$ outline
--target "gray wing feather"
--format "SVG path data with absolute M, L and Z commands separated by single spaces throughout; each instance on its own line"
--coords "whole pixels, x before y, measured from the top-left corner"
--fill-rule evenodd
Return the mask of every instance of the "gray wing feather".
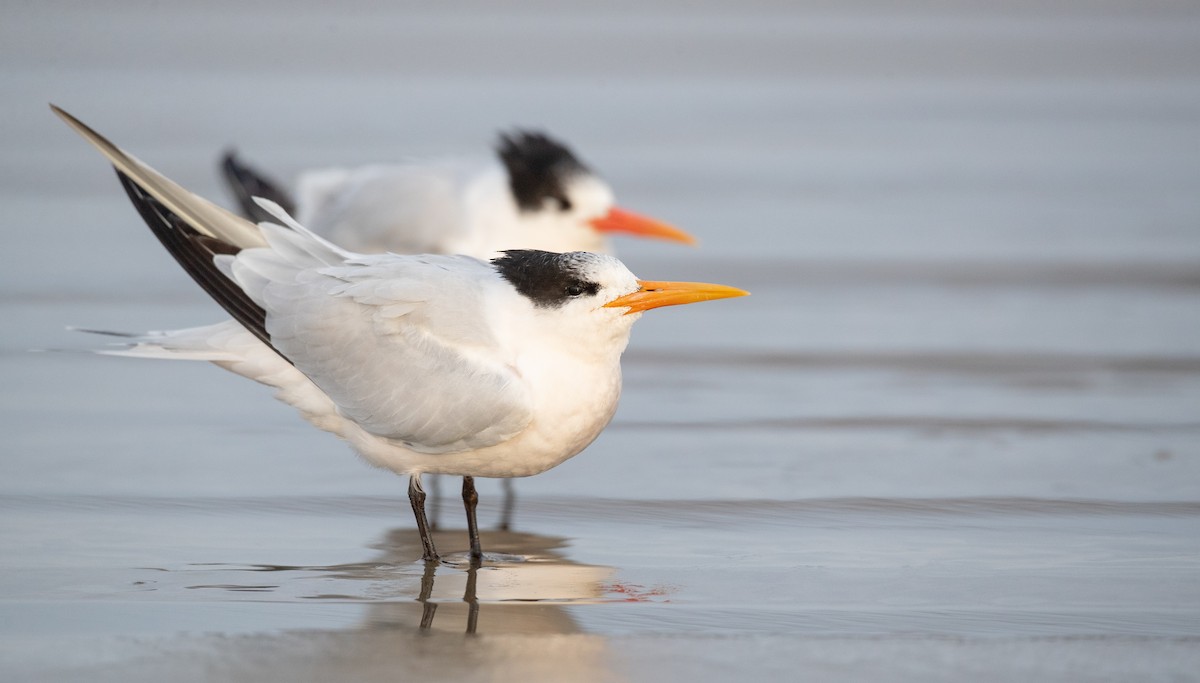
M 267 327 L 273 343 L 336 402 L 341 412 L 371 433 L 400 442 L 423 453 L 453 452 L 484 447 L 509 439 L 527 426 L 532 416 L 526 388 L 489 331 L 482 287 L 495 276 L 484 263 L 459 257 L 409 257 L 382 255 L 323 269 L 319 279 L 267 284 L 259 293 L 268 312 Z M 454 266 L 448 271 L 439 260 Z
M 336 405 L 338 412 L 377 436 L 392 439 L 423 453 L 459 452 L 493 445 L 513 437 L 528 425 L 533 417 L 527 389 L 490 330 L 488 297 L 507 296 L 495 271 L 487 264 L 467 257 L 375 255 L 356 256 L 320 239 L 280 213 L 274 215 L 292 229 L 266 224 L 256 226 L 194 195 L 132 157 L 61 109 L 53 110 L 112 161 L 136 206 L 183 267 L 232 315 L 313 381 Z M 268 202 L 259 204 L 270 211 L 276 208 Z

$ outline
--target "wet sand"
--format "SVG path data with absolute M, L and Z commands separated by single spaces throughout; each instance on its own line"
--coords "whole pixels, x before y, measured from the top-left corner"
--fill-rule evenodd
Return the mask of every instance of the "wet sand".
M 7 9 L 1 27 L 0 218 L 8 241 L 0 277 L 3 454 L 0 487 L 0 675 L 4 680 L 577 680 L 1193 680 L 1200 669 L 1200 122 L 1200 13 L 1183 3 L 922 3 L 903 12 L 881 4 L 636 5 L 605 10 L 323 7 L 271 12 L 228 3 L 175 11 L 149 2 Z M 753 297 L 667 311 L 640 320 L 626 358 L 626 388 L 615 423 L 588 451 L 547 474 L 519 481 L 514 531 L 487 530 L 488 564 L 470 571 L 455 487 L 444 482 L 439 543 L 452 557 L 433 572 L 422 566 L 401 478 L 370 468 L 255 385 L 206 365 L 143 362 L 28 349 L 85 349 L 97 341 L 63 331 L 63 325 L 137 330 L 201 324 L 221 316 L 141 226 L 102 160 L 49 113 L 46 101 L 60 104 L 186 186 L 220 199 L 214 160 L 227 144 L 284 178 L 309 164 L 353 163 L 484 148 L 503 125 L 543 126 L 567 139 L 613 183 L 624 205 L 669 219 L 701 236 L 699 250 L 618 242 L 619 253 L 641 277 L 720 281 L 751 289 Z M 481 481 L 482 520 L 499 520 L 499 485 Z

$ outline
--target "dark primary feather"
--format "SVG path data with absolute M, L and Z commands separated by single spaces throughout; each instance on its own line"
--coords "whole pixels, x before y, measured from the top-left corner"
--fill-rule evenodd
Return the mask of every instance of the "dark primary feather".
M 214 256 L 220 254 L 238 254 L 240 248 L 199 232 L 178 215 L 171 211 L 144 190 L 130 177 L 118 170 L 117 174 L 129 198 L 144 220 L 163 245 L 198 284 L 232 316 L 257 337 L 286 359 L 272 344 L 265 327 L 266 319 L 265 310 L 252 301 L 238 285 L 221 273 L 212 260 Z
M 581 269 L 581 252 L 558 253 L 535 250 L 506 250 L 503 256 L 495 258 L 491 262 L 499 274 L 537 307 L 554 308 L 561 306 L 572 298 L 593 295 L 599 291 L 599 285 L 586 279 Z
M 571 176 L 590 172 L 564 144 L 544 134 L 526 131 L 517 131 L 512 134 L 502 134 L 496 150 L 509 175 L 510 187 L 520 209 L 526 211 L 542 210 L 548 198 L 557 201 L 560 209 L 566 210 L 572 208 L 569 199 L 566 195 L 565 186 Z
M 253 197 L 259 197 L 273 201 L 285 210 L 290 215 L 295 215 L 295 205 L 290 196 L 275 183 L 254 169 L 242 163 L 234 151 L 230 150 L 223 156 L 221 164 L 223 176 L 235 197 L 244 216 L 255 222 L 277 222 L 276 218 L 264 210 L 253 201 Z

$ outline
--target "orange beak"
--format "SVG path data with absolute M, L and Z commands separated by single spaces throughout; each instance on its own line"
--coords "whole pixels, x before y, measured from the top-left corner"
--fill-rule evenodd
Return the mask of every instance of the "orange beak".
M 746 296 L 749 292 L 737 288 L 706 283 L 648 281 L 638 280 L 639 290 L 608 302 L 602 307 L 627 307 L 626 315 L 659 307 L 685 304 L 718 299 Z
M 679 242 L 690 245 L 696 245 L 696 239 L 691 235 L 677 228 L 655 220 L 614 206 L 605 216 L 590 220 L 590 224 L 598 231 L 604 233 L 625 233 L 647 238 L 655 238 Z

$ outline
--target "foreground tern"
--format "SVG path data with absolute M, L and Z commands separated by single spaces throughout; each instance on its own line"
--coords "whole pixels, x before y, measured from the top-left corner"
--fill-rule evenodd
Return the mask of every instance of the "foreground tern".
M 255 225 L 191 193 L 131 156 L 53 104 L 53 110 L 113 163 L 124 188 L 146 223 L 185 270 L 234 318 L 214 325 L 137 336 L 114 355 L 207 361 L 276 389 L 276 397 L 299 410 L 307 421 L 344 439 L 369 463 L 409 477 L 409 494 L 427 562 L 438 561 L 425 513 L 422 473 L 462 475 L 472 563 L 482 559 L 475 513 L 477 498 L 473 477 L 519 477 L 540 473 L 579 453 L 596 438 L 614 414 L 621 387 L 620 356 L 641 312 L 657 307 L 746 295 L 743 290 L 712 284 L 640 281 L 613 257 L 583 252 L 510 251 L 488 263 L 467 256 L 355 254 L 313 235 L 270 201 L 260 204 L 287 227 L 266 223 Z
M 307 228 L 346 249 L 361 253 L 465 254 L 486 260 L 501 255 L 505 249 L 528 248 L 559 252 L 575 251 L 610 252 L 606 236 L 616 233 L 695 244 L 694 238 L 680 229 L 615 206 L 612 188 L 561 142 L 543 133 L 519 131 L 500 135 L 494 158 L 477 160 L 447 159 L 306 171 L 299 176 L 295 199 L 272 179 L 242 161 L 233 150 L 224 154 L 221 171 L 243 214 L 255 221 L 276 221 L 254 198 L 264 198 L 275 202 Z M 500 528 L 507 528 L 515 501 L 510 479 L 504 479 L 504 502 Z M 437 479 L 433 478 L 431 492 L 437 501 Z
M 244 163 L 231 151 L 222 159 L 222 171 L 244 214 L 255 220 L 276 220 L 253 200 L 255 196 L 273 200 L 312 231 L 342 247 L 357 252 L 465 254 L 488 260 L 508 249 L 527 248 L 558 252 L 577 251 L 608 252 L 607 234 L 621 233 L 694 244 L 694 237 L 674 227 L 615 206 L 612 188 L 560 142 L 541 133 L 520 131 L 500 137 L 495 159 L 480 162 L 446 159 L 420 163 L 377 165 L 348 169 L 337 168 L 305 172 L 300 176 L 294 201 L 278 184 Z

